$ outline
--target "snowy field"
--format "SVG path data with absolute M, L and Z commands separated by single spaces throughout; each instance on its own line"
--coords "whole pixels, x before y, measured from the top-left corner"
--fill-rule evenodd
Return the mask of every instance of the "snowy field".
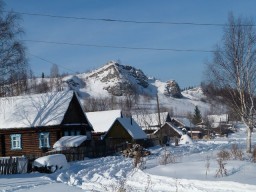
M 121 156 L 112 156 L 94 159 L 88 159 L 70 164 L 69 168 L 64 170 L 60 170 L 52 174 L 45 174 L 35 173 L 15 175 L 0 176 L 0 191 L 5 192 L 18 191 L 22 192 L 26 191 L 31 192 L 43 192 L 58 191 L 65 192 L 70 191 L 74 192 L 83 191 L 112 192 L 124 189 L 123 191 L 151 191 L 174 192 L 256 192 L 256 164 L 252 163 L 249 155 L 244 154 L 242 160 L 237 160 L 232 157 L 228 160 L 224 161 L 224 164 L 227 175 L 215 177 L 218 170 L 217 153 L 222 150 L 230 151 L 233 144 L 237 144 L 245 152 L 245 138 L 246 134 L 245 129 L 241 129 L 227 138 L 219 138 L 209 141 L 194 141 L 194 143 L 189 145 L 170 146 L 165 148 L 157 147 L 151 148 L 152 155 L 145 158 L 141 169 L 134 169 L 133 159 L 125 158 Z M 172 155 L 172 160 L 176 162 L 165 165 L 160 165 L 164 153 L 169 154 L 169 151 Z M 253 132 L 252 140 L 254 146 L 256 143 L 256 134 Z

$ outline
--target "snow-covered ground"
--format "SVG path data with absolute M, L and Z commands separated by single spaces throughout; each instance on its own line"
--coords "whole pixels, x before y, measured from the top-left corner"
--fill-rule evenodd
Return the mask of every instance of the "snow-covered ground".
M 86 159 L 82 161 L 71 163 L 69 168 L 64 170 L 60 170 L 52 174 L 43 174 L 35 173 L 15 175 L 0 176 L 0 191 L 4 192 L 15 191 L 41 192 L 50 191 L 60 191 L 64 192 L 69 191 L 96 191 L 113 192 L 125 187 L 126 191 L 143 191 L 184 192 L 220 192 L 224 191 L 241 192 L 256 192 L 256 164 L 250 161 L 250 156 L 244 153 L 243 160 L 236 160 L 232 158 L 226 161 L 225 168 L 228 176 L 216 177 L 218 166 L 216 155 L 219 151 L 224 149 L 230 151 L 232 144 L 236 144 L 245 152 L 245 138 L 246 136 L 245 129 L 240 128 L 239 131 L 231 135 L 227 138 L 218 138 L 208 141 L 194 141 L 193 144 L 187 145 L 171 146 L 164 148 L 157 146 L 150 149 L 152 154 L 144 159 L 143 169 L 134 168 L 133 159 L 127 158 L 120 156 L 111 156 L 93 159 Z M 166 165 L 160 165 L 162 154 L 170 152 L 175 158 L 175 163 L 171 163 Z M 254 146 L 256 143 L 256 134 L 253 132 L 252 140 Z

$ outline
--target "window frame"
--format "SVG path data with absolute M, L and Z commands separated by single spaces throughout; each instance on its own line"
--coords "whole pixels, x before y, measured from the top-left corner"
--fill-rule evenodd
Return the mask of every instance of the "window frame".
M 20 134 L 12 134 L 10 135 L 11 141 L 11 150 L 21 150 L 22 148 L 22 142 L 21 138 L 22 140 L 22 135 Z M 14 147 L 14 143 L 15 141 L 15 146 Z M 15 137 L 15 140 L 14 139 Z
M 62 132 L 63 134 L 63 136 L 77 136 L 82 135 L 81 132 L 81 130 L 79 129 L 69 129 L 71 130 L 66 130 Z
M 39 148 L 50 148 L 50 133 L 48 132 L 40 132 L 39 135 Z M 47 137 L 44 136 L 48 135 L 47 136 Z

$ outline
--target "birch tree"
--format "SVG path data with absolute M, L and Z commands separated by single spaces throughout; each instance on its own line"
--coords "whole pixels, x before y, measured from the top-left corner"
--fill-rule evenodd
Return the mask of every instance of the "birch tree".
M 230 13 L 228 20 L 228 22 L 224 28 L 222 42 L 216 46 L 216 50 L 214 52 L 212 61 L 207 63 L 207 82 L 214 86 L 214 89 L 219 91 L 223 102 L 233 109 L 239 116 L 241 120 L 247 127 L 247 146 L 246 150 L 249 154 L 251 151 L 251 133 L 253 129 L 253 114 L 255 109 L 254 106 L 254 101 L 256 86 L 256 34 L 254 26 L 254 22 L 250 19 L 241 17 L 236 18 Z
M 23 44 L 18 37 L 23 33 L 22 29 L 19 24 L 20 16 L 12 12 L 8 12 L 6 13 L 3 7 L 3 2 L 4 1 L 0 0 L 0 96 L 6 96 L 10 90 L 16 87 L 5 86 L 8 84 L 12 86 L 15 82 L 19 86 L 25 86 L 22 84 L 26 84 L 26 78 L 27 80 L 26 74 L 28 66 L 27 65 L 25 53 L 25 48 Z

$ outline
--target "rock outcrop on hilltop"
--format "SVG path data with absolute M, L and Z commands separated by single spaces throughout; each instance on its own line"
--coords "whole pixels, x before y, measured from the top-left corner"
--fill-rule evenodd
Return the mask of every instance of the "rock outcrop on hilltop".
M 165 88 L 164 93 L 166 96 L 170 96 L 176 98 L 181 98 L 184 96 L 181 93 L 180 87 L 179 87 L 178 83 L 174 80 L 169 80 L 171 81 L 167 81 L 166 84 Z
M 127 66 L 121 65 L 116 62 L 110 62 L 103 67 L 90 74 L 89 74 L 88 78 L 96 78 L 100 80 L 101 82 L 106 84 L 107 85 L 103 88 L 106 90 L 111 94 L 115 96 L 121 96 L 126 94 L 135 93 L 139 93 L 140 89 L 147 88 L 149 84 L 148 82 L 148 78 L 142 71 L 131 66 Z
M 66 78 L 65 81 L 68 85 L 69 88 L 78 92 L 82 91 L 90 95 L 95 95 L 104 94 L 116 96 L 137 95 L 145 95 L 151 97 L 155 97 L 157 93 L 163 94 L 167 97 L 182 98 L 183 96 L 181 93 L 180 87 L 176 81 L 172 80 L 166 82 L 162 82 L 154 78 L 150 78 L 145 75 L 142 70 L 136 68 L 128 65 L 122 65 L 116 62 L 112 61 L 99 68 L 88 73 L 80 74 Z

